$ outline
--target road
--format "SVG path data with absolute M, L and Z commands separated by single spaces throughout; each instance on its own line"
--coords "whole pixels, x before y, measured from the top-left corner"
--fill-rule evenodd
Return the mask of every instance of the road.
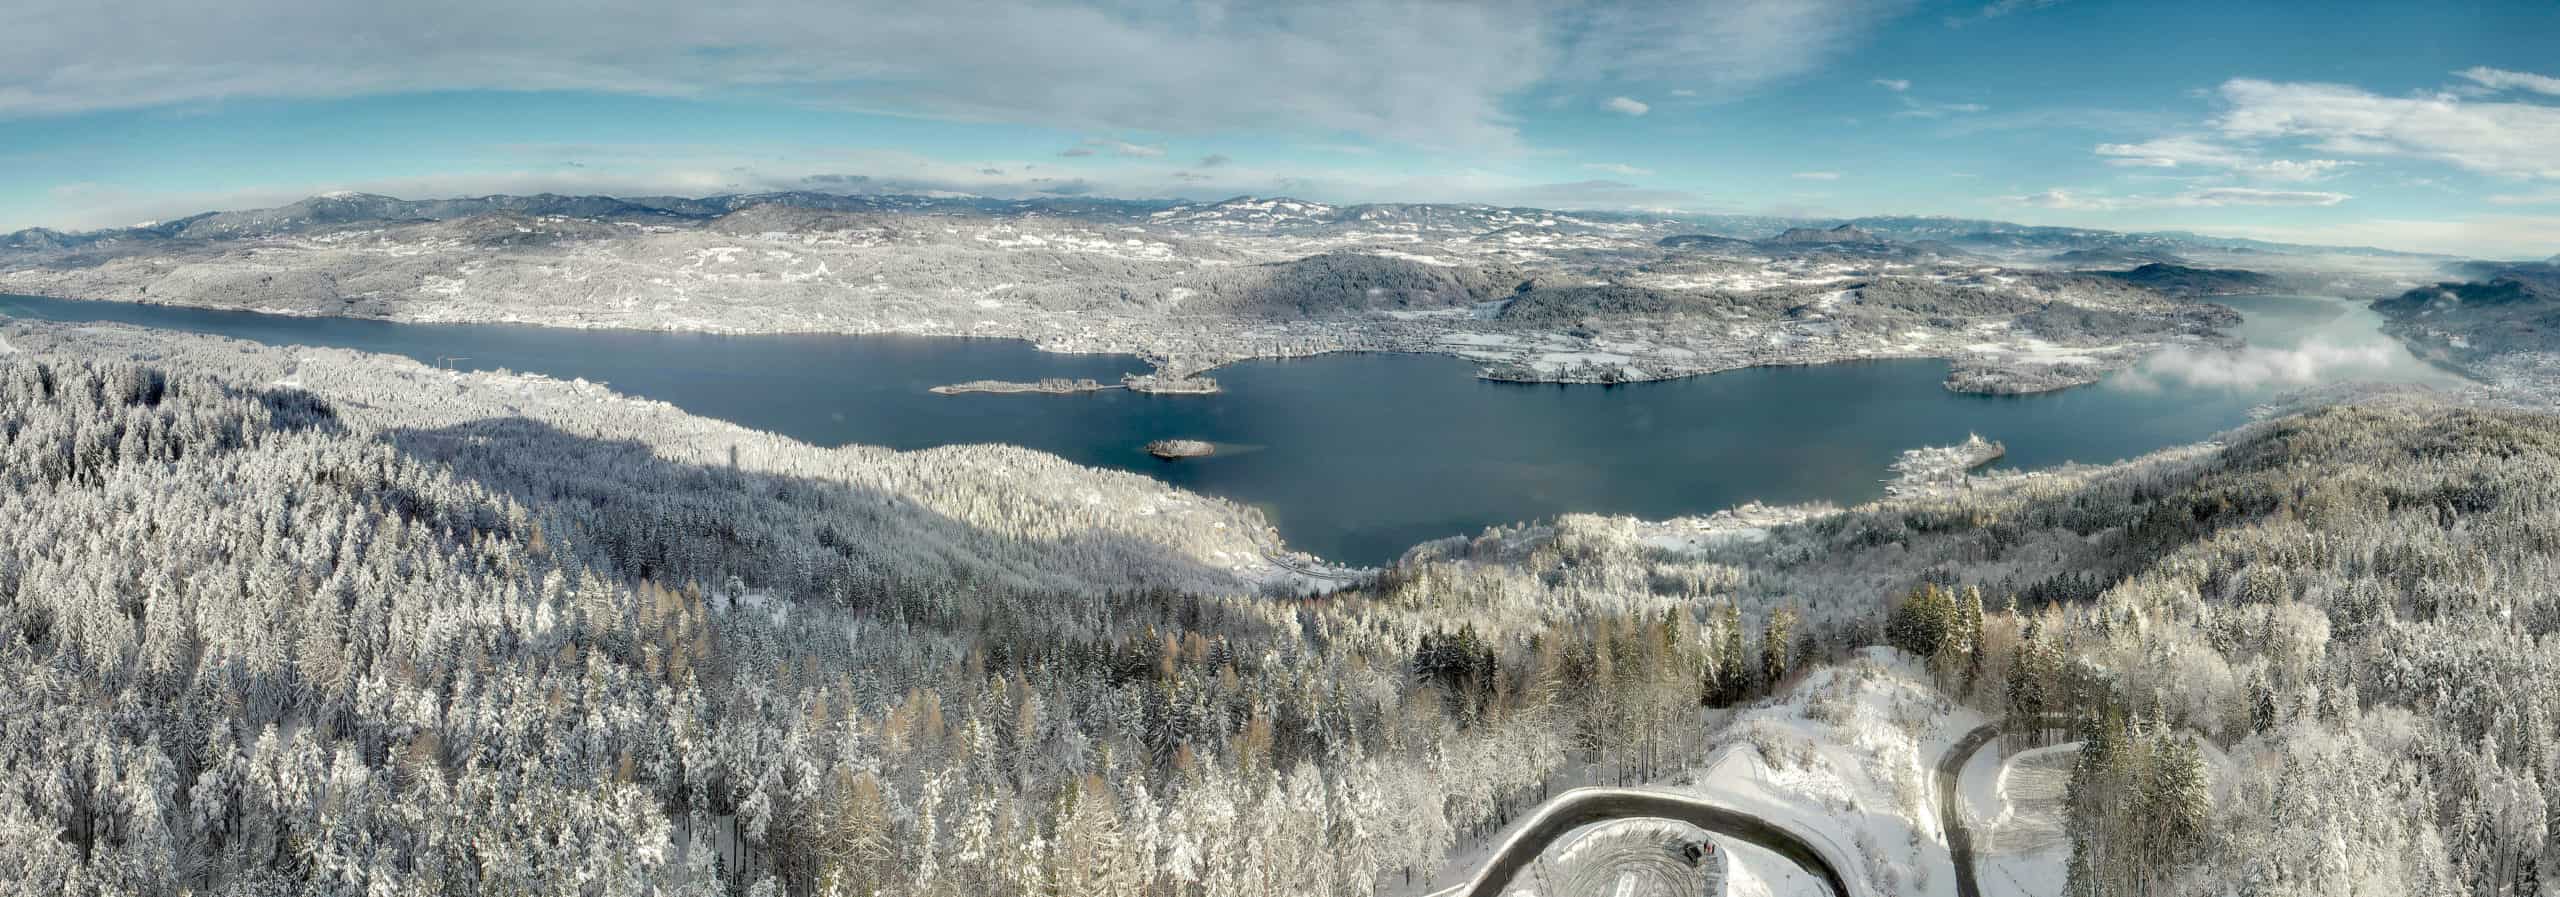
M 1808 840 L 1785 827 L 1755 815 L 1702 800 L 1659 792 L 1627 789 L 1580 788 L 1555 796 L 1495 851 L 1467 882 L 1432 894 L 1428 897 L 1500 897 L 1517 874 L 1568 832 L 1592 823 L 1625 818 L 1660 818 L 1689 823 L 1709 832 L 1743 840 L 1777 853 L 1824 882 L 1834 896 L 1854 897 L 1840 871 Z M 1958 897 L 1980 897 L 1971 835 L 1960 815 L 1960 774 L 1973 755 L 2000 735 L 1998 726 L 1989 724 L 1973 729 L 1951 746 L 1937 766 L 1941 795 L 1941 822 L 1947 837 Z
M 1957 897 L 1980 897 L 1971 832 L 1964 826 L 1960 809 L 1962 799 L 1959 781 L 1963 769 L 1975 753 L 1999 735 L 1997 725 L 1984 725 L 1969 732 L 1953 746 L 1941 760 L 1937 769 L 1941 795 L 1941 818 L 1954 868 Z
M 1429 897 L 1499 897 L 1520 871 L 1546 851 L 1553 842 L 1574 829 L 1597 822 L 1625 818 L 1662 818 L 1688 823 L 1710 832 L 1743 840 L 1781 855 L 1824 882 L 1834 896 L 1854 897 L 1839 871 L 1812 843 L 1788 829 L 1754 815 L 1706 801 L 1658 792 L 1625 789 L 1583 788 L 1564 792 L 1543 805 L 1532 819 L 1511 836 L 1467 882 L 1436 893 Z

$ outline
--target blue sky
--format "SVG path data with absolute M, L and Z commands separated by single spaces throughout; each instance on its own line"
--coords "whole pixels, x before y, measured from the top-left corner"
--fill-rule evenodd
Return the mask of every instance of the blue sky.
M 297 0 L 43 4 L 0 9 L 0 226 L 98 227 L 350 188 L 412 197 L 494 192 L 712 193 L 801 187 L 1149 197 L 1287 193 L 1331 201 L 1479 201 L 1562 207 L 1836 216 L 1911 212 L 2527 257 L 2560 251 L 2560 4 L 2305 4 L 1852 0 L 1705 3 L 1337 2 L 1279 5 L 1134 0 L 1110 4 L 751 2 L 460 0 L 397 9 Z

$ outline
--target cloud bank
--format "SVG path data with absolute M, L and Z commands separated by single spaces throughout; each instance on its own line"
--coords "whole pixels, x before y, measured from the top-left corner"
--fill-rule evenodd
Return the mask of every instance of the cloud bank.
M 2372 376 L 2388 370 L 2396 359 L 2394 346 L 2377 343 L 2343 345 L 2315 340 L 2294 348 L 2250 347 L 2229 351 L 2172 346 L 2154 354 L 2124 380 L 2127 387 L 2150 390 L 2169 384 L 2195 388 L 2245 390 L 2305 387 Z

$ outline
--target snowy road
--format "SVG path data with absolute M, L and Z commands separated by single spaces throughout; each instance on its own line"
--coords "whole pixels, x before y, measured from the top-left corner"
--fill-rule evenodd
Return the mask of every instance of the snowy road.
M 1681 821 L 1713 833 L 1741 839 L 1781 855 L 1823 881 L 1832 894 L 1849 897 L 1862 893 L 1851 890 L 1835 864 L 1814 844 L 1793 831 L 1758 816 L 1699 799 L 1662 792 L 1629 789 L 1585 788 L 1562 793 L 1540 808 L 1534 817 L 1513 834 L 1467 882 L 1433 894 L 1429 897 L 1500 897 L 1520 870 L 1539 857 L 1553 842 L 1575 829 L 1597 822 L 1626 818 L 1660 818 Z
M 1940 788 L 1940 810 L 1955 876 L 1958 897 L 1980 897 L 1972 838 L 1963 821 L 1959 806 L 1962 796 L 1959 784 L 1960 774 L 1974 753 L 2000 735 L 1996 725 L 1984 725 L 1973 730 L 1951 748 L 1939 763 L 1937 770 Z

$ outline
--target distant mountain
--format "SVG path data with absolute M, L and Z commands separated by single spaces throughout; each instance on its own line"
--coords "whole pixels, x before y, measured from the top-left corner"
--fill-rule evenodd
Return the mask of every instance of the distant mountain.
M 2422 356 L 2465 367 L 2509 353 L 2560 353 L 2560 263 L 2525 263 L 2502 266 L 2476 263 L 2486 269 L 2475 279 L 2420 287 L 2374 302 L 2371 307 L 2392 320 L 2390 328 L 2410 337 L 2410 346 Z
M 1895 241 L 1937 239 L 1962 248 L 1981 250 L 2109 250 L 2166 253 L 2208 251 L 2236 253 L 2263 252 L 2292 254 L 2327 253 L 2393 257 L 2450 258 L 2442 255 L 2403 252 L 2369 247 L 2320 246 L 2202 235 L 2184 231 L 2120 232 L 2082 228 L 2026 225 L 1993 220 L 1921 216 L 1879 216 L 1853 219 L 1848 222 Z
M 2239 269 L 2214 269 L 2156 262 L 2125 271 L 2089 272 L 2094 275 L 2149 288 L 2168 295 L 2193 297 L 2261 292 L 2274 288 L 2275 278 L 2263 273 Z
M 2185 265 L 2187 260 L 2181 256 L 2167 251 L 2111 248 L 2075 249 L 2057 253 L 2049 257 L 2051 261 L 2067 264 L 2089 266 L 2124 265 L 2139 265 L 2153 263 L 2165 263 L 2173 265 Z
M 2422 311 L 2450 311 L 2546 304 L 2560 300 L 2560 265 L 2548 263 L 2527 263 L 2503 268 L 2480 280 L 2441 283 L 2409 290 L 2374 303 L 2375 308 L 2388 314 L 2412 314 Z
M 2166 251 L 2173 248 L 2169 241 L 2137 235 L 2079 228 L 2022 225 L 2001 221 L 1921 216 L 1885 216 L 1854 219 L 1848 223 L 1889 239 L 1905 241 L 1935 240 L 1959 247 L 1980 250 L 2037 250 L 2058 251 L 2081 250 Z
M 1746 240 L 1728 237 L 1702 234 L 1681 234 L 1663 238 L 1656 242 L 1658 246 L 1671 249 L 1740 249 L 1745 250 L 1755 248 L 1756 244 Z
M 1853 224 L 1843 224 L 1829 229 L 1806 227 L 1791 228 L 1775 236 L 1760 242 L 1766 245 L 1789 246 L 1837 245 L 1845 244 L 1860 245 L 1873 245 L 1887 242 Z
M 1238 196 L 1212 203 L 1198 204 L 1179 204 L 1153 213 L 1148 217 L 1160 223 L 1220 226 L 1248 226 L 1258 228 L 1272 228 L 1329 224 L 1339 219 L 1337 208 L 1328 204 L 1283 197 Z
M 1069 218 L 1099 223 L 1163 224 L 1221 231 L 1340 235 L 1374 231 L 1546 241 L 1545 248 L 1570 248 L 1570 241 L 1591 236 L 1654 240 L 1686 230 L 1707 237 L 1761 240 L 1762 246 L 1780 251 L 1857 246 L 1857 251 L 1947 255 L 1965 252 L 2117 253 L 2071 263 L 2181 262 L 2182 252 L 2328 252 L 2427 257 L 2367 248 L 2314 247 L 2174 232 L 2139 234 L 1945 217 L 1889 216 L 1826 220 L 1738 215 L 1690 215 L 1559 210 L 1457 203 L 1375 203 L 1344 206 L 1292 197 L 1238 196 L 1212 202 L 1057 196 L 1005 199 L 957 194 L 921 195 L 872 191 L 886 184 L 848 175 L 828 183 L 839 192 L 804 190 L 697 197 L 534 194 L 410 200 L 365 193 L 330 193 L 275 208 L 213 212 L 139 226 L 73 233 L 39 227 L 0 236 L 0 251 L 91 257 L 135 253 L 163 241 L 210 241 L 459 220 L 488 215 L 579 219 L 604 222 L 705 222 L 758 205 L 847 213 L 902 212 Z M 1712 244 L 1693 241 L 1676 245 L 1697 248 Z

